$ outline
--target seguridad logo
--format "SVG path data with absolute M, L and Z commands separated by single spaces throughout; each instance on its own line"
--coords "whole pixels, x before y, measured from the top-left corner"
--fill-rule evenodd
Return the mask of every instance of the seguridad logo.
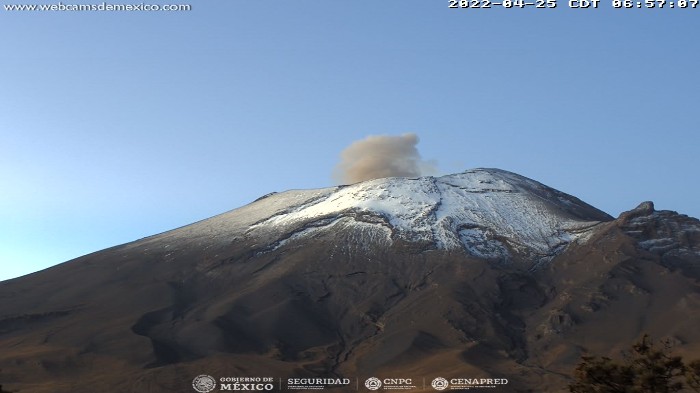
M 352 381 L 348 378 L 289 378 L 287 381 L 287 390 L 322 390 L 327 388 L 331 388 L 349 386 Z

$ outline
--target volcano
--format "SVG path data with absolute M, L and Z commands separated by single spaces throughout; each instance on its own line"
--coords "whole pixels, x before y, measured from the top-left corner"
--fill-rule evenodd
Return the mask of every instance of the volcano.
M 331 188 L 270 193 L 243 207 L 191 225 L 87 255 L 30 275 L 0 283 L 0 382 L 5 390 L 16 392 L 193 392 L 192 378 L 205 374 L 220 378 L 272 377 L 275 390 L 289 390 L 282 382 L 292 378 L 351 379 L 354 383 L 333 391 L 369 391 L 361 384 L 370 377 L 412 379 L 416 391 L 437 391 L 429 383 L 435 378 L 493 378 L 509 382 L 491 390 L 502 392 L 555 392 L 564 390 L 580 357 L 589 353 L 616 356 L 645 333 L 673 342 L 675 353 L 700 358 L 700 221 L 671 211 L 658 211 L 647 201 L 616 219 L 576 198 L 519 175 L 498 169 L 476 169 L 443 177 L 387 178 Z

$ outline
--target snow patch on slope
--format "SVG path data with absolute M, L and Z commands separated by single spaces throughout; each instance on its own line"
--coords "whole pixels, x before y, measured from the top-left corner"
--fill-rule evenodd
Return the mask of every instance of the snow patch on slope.
M 571 212 L 571 208 L 585 209 L 580 201 L 531 180 L 509 172 L 492 169 L 479 169 L 442 177 L 400 178 L 379 179 L 333 189 L 327 189 L 293 208 L 286 209 L 252 225 L 249 230 L 259 232 L 273 227 L 278 230 L 303 227 L 309 223 L 334 217 L 354 217 L 356 226 L 388 226 L 391 230 L 391 238 L 417 242 L 429 242 L 439 249 L 463 249 L 470 254 L 484 258 L 507 259 L 511 252 L 531 254 L 540 258 L 548 258 L 574 239 L 585 236 L 586 230 L 595 224 L 595 220 L 583 220 Z M 376 217 L 374 221 L 357 217 Z

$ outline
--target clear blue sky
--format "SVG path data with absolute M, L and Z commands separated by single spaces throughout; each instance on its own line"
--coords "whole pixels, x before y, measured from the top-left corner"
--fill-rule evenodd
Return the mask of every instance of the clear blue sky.
M 22 275 L 101 249 L 181 226 L 241 206 L 270 191 L 329 186 L 339 152 L 352 142 L 373 134 L 418 133 L 423 158 L 436 160 L 441 174 L 477 167 L 496 167 L 516 172 L 577 196 L 615 216 L 645 200 L 655 200 L 657 207 L 699 217 L 700 77 L 700 9 L 614 9 L 604 1 L 597 10 L 571 10 L 560 0 L 558 9 L 447 9 L 447 0 L 313 0 L 264 2 L 255 0 L 190 0 L 194 11 L 175 13 L 140 13 L 0 12 L 0 280 Z

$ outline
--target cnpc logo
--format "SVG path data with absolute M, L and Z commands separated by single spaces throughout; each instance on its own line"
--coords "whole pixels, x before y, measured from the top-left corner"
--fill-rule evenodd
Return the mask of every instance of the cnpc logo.
M 387 378 L 381 379 L 374 377 L 370 377 L 365 382 L 365 387 L 369 390 L 373 391 L 378 390 L 383 387 L 386 390 L 410 390 L 416 388 L 411 378 Z
M 373 391 L 378 389 L 381 388 L 382 384 L 381 380 L 375 377 L 370 377 L 372 378 L 368 378 L 365 382 L 365 387 L 368 389 Z

